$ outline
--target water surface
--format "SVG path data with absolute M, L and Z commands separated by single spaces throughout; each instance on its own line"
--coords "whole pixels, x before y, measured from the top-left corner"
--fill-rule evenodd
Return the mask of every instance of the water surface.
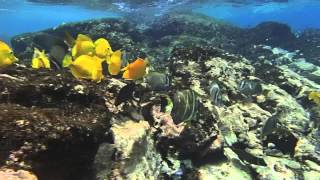
M 241 1 L 235 0 L 204 0 L 200 1 L 184 0 L 166 0 L 150 1 L 150 3 L 132 3 L 128 4 L 123 1 L 119 1 L 112 3 L 114 9 L 90 8 L 78 5 L 56 4 L 52 3 L 48 4 L 33 3 L 22 0 L 0 0 L 0 22 L 1 26 L 0 33 L 0 39 L 9 42 L 10 38 L 21 33 L 32 32 L 54 27 L 63 23 L 74 22 L 91 19 L 110 17 L 118 17 L 122 16 L 130 17 L 131 20 L 136 19 L 140 22 L 145 21 L 151 22 L 156 18 L 171 11 L 181 10 L 199 13 L 213 17 L 233 24 L 242 27 L 252 27 L 264 21 L 274 21 L 288 24 L 295 31 L 301 31 L 310 28 L 320 28 L 320 1 L 312 0 L 289 0 L 291 1 L 281 0 L 274 1 L 260 0 L 252 1 L 246 0 Z
M 84 7 L 75 5 L 51 4 L 46 4 L 32 3 L 20 0 L 14 1 L 0 1 L 0 21 L 1 27 L 0 34 L 0 38 L 8 43 L 11 37 L 22 33 L 39 31 L 40 30 L 54 27 L 59 25 L 63 23 L 79 21 L 91 19 L 95 18 L 114 17 L 118 17 L 117 14 L 110 11 L 104 11 L 100 10 L 88 9 Z
M 320 1 L 310 0 L 290 0 L 287 2 L 254 2 L 242 4 L 238 3 L 232 3 L 228 2 L 220 3 L 215 2 L 201 4 L 193 10 L 200 13 L 219 19 L 223 20 L 242 27 L 252 27 L 262 22 L 267 21 L 274 21 L 284 23 L 289 25 L 295 31 L 300 31 L 304 30 L 308 28 L 320 28 Z

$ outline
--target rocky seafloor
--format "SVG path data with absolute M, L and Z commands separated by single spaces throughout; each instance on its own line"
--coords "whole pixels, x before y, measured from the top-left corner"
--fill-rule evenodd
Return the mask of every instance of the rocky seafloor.
M 309 30 L 297 35 L 292 33 L 287 25 L 270 22 L 263 23 L 252 29 L 242 29 L 195 14 L 169 14 L 160 18 L 149 26 L 134 24 L 124 19 L 106 19 L 67 24 L 40 32 L 20 35 L 12 39 L 12 45 L 20 65 L 1 70 L 0 92 L 0 177 L 11 176 L 20 179 L 24 178 L 46 180 L 141 179 L 199 179 L 203 180 L 226 179 L 253 179 L 274 180 L 305 179 L 309 180 L 320 179 L 320 107 L 308 99 L 308 93 L 320 90 L 320 30 Z M 45 42 L 51 37 L 63 37 L 66 30 L 74 36 L 80 33 L 88 35 L 94 39 L 101 37 L 108 39 L 114 49 L 122 49 L 127 51 L 129 57 L 148 57 L 155 71 L 167 71 L 170 75 L 170 87 L 164 91 L 152 91 L 145 83 L 126 81 L 118 77 L 108 77 L 100 83 L 74 79 L 68 71 L 59 68 L 59 61 L 53 70 L 31 70 L 30 63 L 34 47 L 48 48 Z M 239 89 L 239 84 L 245 80 L 253 80 L 259 84 L 261 91 L 254 95 Z M 211 96 L 211 83 L 217 84 L 221 95 L 219 103 Z M 170 110 L 170 100 L 180 96 L 186 96 L 191 100 L 184 104 L 174 103 Z M 181 108 L 190 116 L 185 117 L 186 113 L 179 113 Z

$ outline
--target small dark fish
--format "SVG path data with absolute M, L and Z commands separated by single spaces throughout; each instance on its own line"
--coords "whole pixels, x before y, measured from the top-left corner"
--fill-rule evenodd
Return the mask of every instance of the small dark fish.
M 277 113 L 276 115 L 271 116 L 265 123 L 263 127 L 262 126 L 261 134 L 261 138 L 262 138 L 273 133 L 273 132 L 277 130 L 278 126 L 279 117 Z
M 221 90 L 218 84 L 214 82 L 212 83 L 211 84 L 209 88 L 209 93 L 212 101 L 214 105 L 220 106 L 222 103 L 222 97 Z
M 123 102 L 127 101 L 131 99 L 133 99 L 133 95 L 135 90 L 136 85 L 134 83 L 130 83 L 125 86 L 120 90 L 115 102 L 116 107 L 117 106 Z
M 49 52 L 51 57 L 50 60 L 52 63 L 60 69 L 62 66 L 62 61 L 65 55 L 68 51 L 69 47 L 65 44 L 64 39 L 54 35 L 47 33 L 42 33 L 34 37 L 33 41 L 37 46 L 38 48 L 43 49 L 47 52 Z
M 170 85 L 170 80 L 168 75 L 167 74 L 155 72 L 148 73 L 145 78 L 145 81 L 150 88 L 151 90 L 156 91 L 163 91 L 168 89 Z
M 64 43 L 71 48 L 72 47 L 73 47 L 75 43 L 75 38 L 69 33 L 71 32 L 65 31 L 64 35 L 65 33 L 65 36 Z
M 245 79 L 241 81 L 239 85 L 239 91 L 243 94 L 249 97 L 254 95 L 258 95 L 262 93 L 262 87 L 260 82 L 256 80 L 253 80 Z
M 66 49 L 58 45 L 54 45 L 51 47 L 49 52 L 52 57 L 56 60 L 60 62 L 62 62 L 63 59 L 67 53 Z
M 122 55 L 121 60 L 121 67 L 126 67 L 129 63 L 128 58 L 128 54 L 124 49 L 121 53 L 121 57 Z

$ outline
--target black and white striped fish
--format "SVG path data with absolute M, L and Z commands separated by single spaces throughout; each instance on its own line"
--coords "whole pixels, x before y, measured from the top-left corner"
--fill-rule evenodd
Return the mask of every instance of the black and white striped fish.
M 222 95 L 221 90 L 218 84 L 214 82 L 209 86 L 209 92 L 211 99 L 213 103 L 213 104 L 218 106 L 222 105 Z

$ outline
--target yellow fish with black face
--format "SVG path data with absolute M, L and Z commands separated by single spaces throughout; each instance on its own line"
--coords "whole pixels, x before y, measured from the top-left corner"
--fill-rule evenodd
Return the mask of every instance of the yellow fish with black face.
M 103 73 L 102 63 L 104 60 L 96 56 L 93 57 L 88 55 L 81 55 L 72 62 L 69 66 L 70 70 L 74 77 L 75 77 L 78 79 L 86 79 L 94 81 L 99 83 L 104 77 Z
M 82 55 L 88 55 L 93 56 L 95 52 L 95 45 L 90 37 L 87 36 L 82 34 L 79 34 L 71 51 L 72 55 L 72 57 L 76 58 Z
M 4 68 L 12 64 L 18 60 L 14 55 L 12 49 L 5 43 L 1 41 L 0 42 L 0 68 Z
M 44 50 L 42 51 L 38 50 L 40 49 L 35 48 L 34 51 L 32 62 L 32 68 L 36 69 L 43 68 L 50 69 L 51 65 L 50 67 L 50 62 L 47 56 L 46 55 Z

